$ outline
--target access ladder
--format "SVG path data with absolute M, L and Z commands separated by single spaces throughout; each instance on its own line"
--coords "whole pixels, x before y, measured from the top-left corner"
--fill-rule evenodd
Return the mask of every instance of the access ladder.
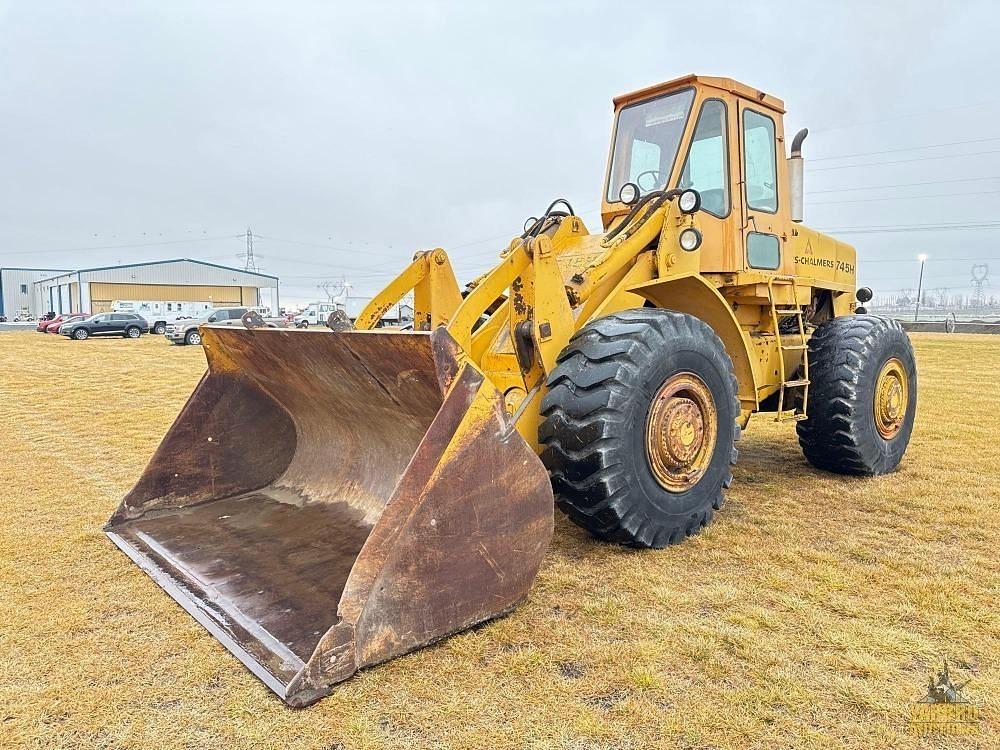
M 808 348 L 806 341 L 805 327 L 803 310 L 799 304 L 795 276 L 774 276 L 768 280 L 768 298 L 773 326 L 778 346 L 780 387 L 778 393 L 778 403 L 775 422 L 800 421 L 807 418 L 808 391 L 810 382 L 809 377 Z M 787 318 L 792 318 L 796 320 L 799 337 L 799 344 L 786 344 L 782 337 L 780 321 Z M 788 351 L 799 351 L 801 365 L 792 370 L 793 376 L 801 370 L 801 378 L 787 379 L 784 353 Z M 793 305 L 780 304 L 775 301 L 774 285 L 791 286 Z M 800 403 L 789 409 L 785 409 L 786 391 L 800 389 L 802 396 Z

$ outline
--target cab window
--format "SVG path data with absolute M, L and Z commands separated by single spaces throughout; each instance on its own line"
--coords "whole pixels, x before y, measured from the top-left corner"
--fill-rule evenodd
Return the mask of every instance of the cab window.
M 635 183 L 643 194 L 664 188 L 673 168 L 694 95 L 693 89 L 686 89 L 623 107 L 618 117 L 607 197 L 608 202 L 616 202 L 622 186 L 629 182 Z
M 678 187 L 682 189 L 693 188 L 699 192 L 702 202 L 702 209 L 713 215 L 721 218 L 727 216 L 730 209 L 726 130 L 726 106 L 721 100 L 708 100 L 702 105 Z
M 748 263 L 752 268 L 771 270 L 777 269 L 780 264 L 780 244 L 777 236 L 770 234 L 754 232 L 747 233 L 746 246 Z
M 752 110 L 744 110 L 743 117 L 744 163 L 747 205 L 750 209 L 772 213 L 777 212 L 777 189 L 775 139 L 775 125 L 771 118 Z

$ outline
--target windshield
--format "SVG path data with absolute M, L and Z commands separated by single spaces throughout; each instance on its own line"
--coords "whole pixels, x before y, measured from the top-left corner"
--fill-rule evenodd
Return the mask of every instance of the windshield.
M 624 107 L 619 113 L 607 197 L 607 202 L 618 202 L 621 187 L 628 182 L 636 183 L 643 194 L 663 188 L 670 176 L 694 95 L 694 89 L 687 89 Z

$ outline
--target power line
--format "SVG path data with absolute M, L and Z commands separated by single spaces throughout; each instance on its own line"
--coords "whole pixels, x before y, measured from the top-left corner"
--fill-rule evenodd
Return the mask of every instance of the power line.
M 958 258 L 945 257 L 943 258 L 929 258 L 924 262 L 929 263 L 945 263 L 964 262 L 969 261 L 973 262 L 978 261 L 1000 261 L 1000 257 Z M 859 263 L 863 264 L 882 263 L 903 263 L 909 261 L 917 262 L 916 258 L 906 257 L 907 258 L 879 259 L 859 259 Z
M 865 156 L 886 154 L 935 148 L 988 142 L 1000 140 L 1000 136 L 997 137 L 989 137 L 978 139 L 963 140 L 936 144 L 930 144 L 919 146 L 889 149 L 877 151 L 865 152 L 835 156 L 809 158 L 811 162 L 835 160 Z
M 983 155 L 1000 153 L 1000 150 L 988 150 L 990 151 L 971 152 L 947 155 L 931 156 L 900 160 L 890 161 L 864 163 L 860 164 L 826 167 L 822 167 L 818 169 L 810 169 L 809 172 L 819 172 L 855 168 L 881 166 L 925 161 L 957 158 L 962 157 Z
M 100 250 L 130 249 L 135 248 L 193 243 L 197 242 L 216 241 L 224 239 L 241 238 L 242 234 L 195 238 L 180 240 L 159 241 L 155 242 L 96 246 L 42 250 L 4 252 L 3 255 L 31 255 L 57 253 L 63 253 L 86 252 Z
M 832 205 L 858 203 L 866 203 L 876 201 L 883 201 L 906 200 L 945 197 L 970 196 L 998 194 L 1000 190 L 995 190 L 991 191 L 982 191 L 955 193 L 932 194 L 912 196 L 893 196 L 853 199 L 846 200 L 809 202 L 808 205 Z
M 921 231 L 938 231 L 987 229 L 1000 227 L 1000 221 L 983 221 L 985 222 L 953 223 L 909 225 L 861 226 L 829 228 L 817 230 L 831 234 L 886 233 Z
M 1000 103 L 1000 99 L 994 99 L 981 102 L 961 105 L 955 105 L 946 107 L 931 109 L 924 109 L 918 112 L 896 115 L 888 117 L 845 124 L 830 126 L 814 131 L 816 133 L 853 128 L 867 125 L 884 123 L 901 119 L 907 119 L 915 117 L 924 117 L 928 114 L 955 111 L 959 110 L 989 106 Z
M 979 181 L 998 180 L 1000 176 L 992 177 L 980 177 L 936 180 L 868 186 L 854 186 L 846 188 L 815 190 L 808 190 L 809 194 L 849 192 L 904 187 L 933 185 Z

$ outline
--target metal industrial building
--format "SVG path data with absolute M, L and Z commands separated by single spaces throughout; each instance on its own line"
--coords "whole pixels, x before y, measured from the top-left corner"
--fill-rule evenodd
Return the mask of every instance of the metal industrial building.
M 270 306 L 274 315 L 278 310 L 278 277 L 191 259 L 169 260 L 76 270 L 57 274 L 34 282 L 34 304 L 39 312 L 108 312 L 115 300 L 186 301 L 207 301 L 217 307 L 240 306 Z
M 47 311 L 47 306 L 43 309 L 37 304 L 38 299 L 33 287 L 37 281 L 59 274 L 68 272 L 64 269 L 15 268 L 0 268 L 0 316 L 5 316 L 12 321 L 16 316 L 37 317 Z

